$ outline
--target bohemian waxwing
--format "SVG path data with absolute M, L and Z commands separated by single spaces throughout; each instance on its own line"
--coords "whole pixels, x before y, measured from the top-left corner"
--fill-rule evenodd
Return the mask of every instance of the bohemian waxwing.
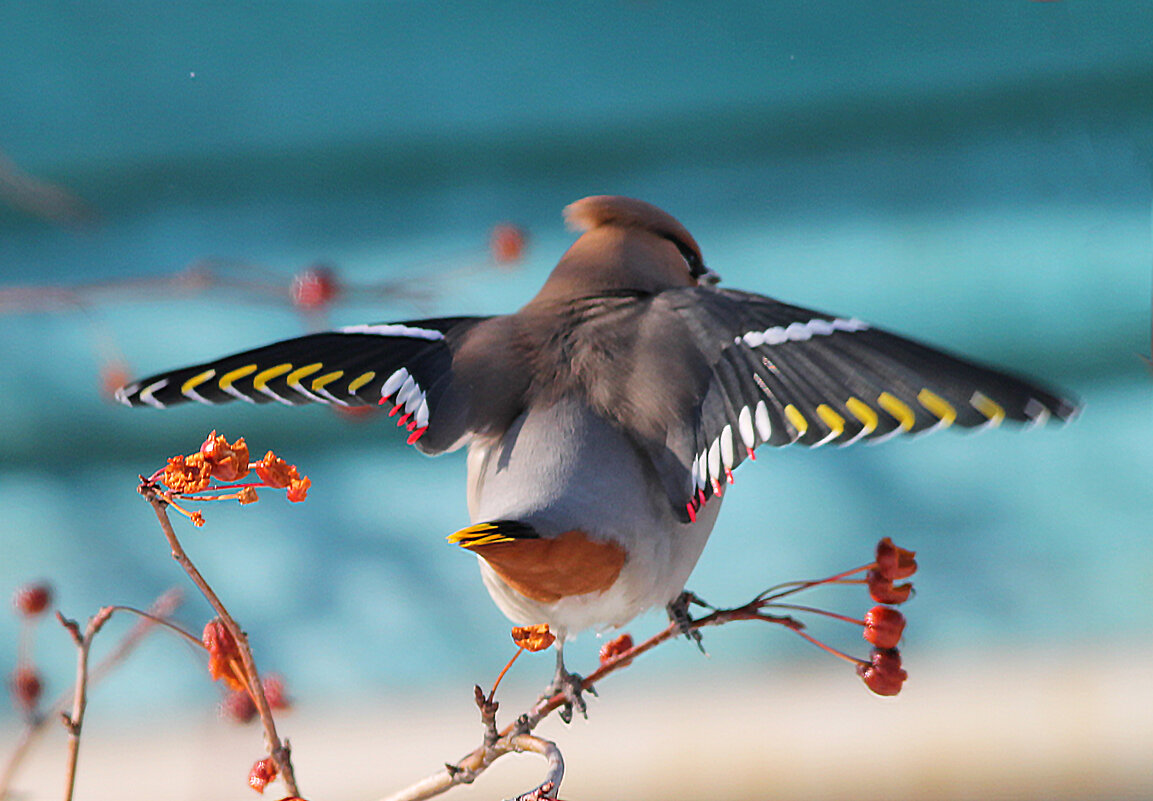
M 816 312 L 750 293 L 719 288 L 694 239 L 676 219 L 648 203 L 623 197 L 596 196 L 577 201 L 564 211 L 570 225 L 584 232 L 558 263 L 535 298 L 514 314 L 360 325 L 295 338 L 192 367 L 156 375 L 118 390 L 116 398 L 127 405 L 162 408 L 187 401 L 386 406 L 411 443 L 429 455 L 468 446 L 468 505 L 472 524 L 449 538 L 478 555 L 483 580 L 498 607 L 517 624 L 548 623 L 561 647 L 566 636 L 592 626 L 621 626 L 649 607 L 673 604 L 680 596 L 714 525 L 731 472 L 761 445 L 845 445 L 954 426 L 969 428 L 1073 417 L 1075 404 L 1028 381 L 958 358 L 848 318 Z M 558 680 L 567 677 L 558 651 Z

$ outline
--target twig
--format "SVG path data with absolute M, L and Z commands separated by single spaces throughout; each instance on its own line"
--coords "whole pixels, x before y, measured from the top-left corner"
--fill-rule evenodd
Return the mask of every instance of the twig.
M 530 734 L 541 721 L 568 701 L 563 692 L 541 699 L 530 711 L 499 731 L 495 731 L 495 702 L 488 702 L 478 687 L 476 693 L 486 731 L 484 743 L 454 764 L 446 764 L 444 769 L 380 801 L 423 801 L 441 794 L 458 785 L 471 783 L 495 761 L 508 753 L 531 751 L 545 756 L 549 763 L 549 772 L 544 782 L 536 788 L 518 797 L 515 801 L 535 801 L 556 796 L 563 776 L 563 759 L 557 745 Z M 734 609 L 718 610 L 687 624 L 690 631 L 740 620 L 759 620 L 783 625 L 798 632 L 802 624 L 791 618 L 767 614 L 761 609 L 772 603 L 759 596 L 748 604 Z M 581 691 L 588 691 L 609 675 L 631 663 L 636 657 L 687 631 L 680 623 L 672 623 L 664 629 L 647 640 L 602 663 L 598 669 L 582 680 Z M 491 708 L 486 708 L 485 703 L 491 703 Z
M 134 611 L 143 617 L 122 638 L 116 647 L 93 668 L 88 671 L 87 682 L 90 687 L 102 679 L 121 662 L 127 658 L 144 637 L 158 624 L 170 625 L 165 620 L 182 602 L 184 594 L 177 588 L 173 588 L 160 595 L 146 613 L 124 607 L 113 607 L 113 610 Z M 20 766 L 38 737 L 45 729 L 46 722 L 57 717 L 75 696 L 76 688 L 72 686 L 47 707 L 47 711 L 30 720 L 0 773 L 0 801 L 8 797 L 9 790 Z
M 153 483 L 142 477 L 139 491 L 151 504 L 168 542 L 172 556 L 181 566 L 212 607 L 237 644 L 249 690 L 262 721 L 267 746 L 290 796 L 299 796 L 292 764 L 290 745 L 279 738 L 272 715 L 246 635 L 230 614 L 220 599 L 186 554 L 177 537 L 167 513 L 168 501 L 161 496 Z
M 87 701 L 88 677 L 88 662 L 91 644 L 95 636 L 111 616 L 114 610 L 108 606 L 99 610 L 88 622 L 85 632 L 81 634 L 78 624 L 74 621 L 64 618 L 58 611 L 57 618 L 71 634 L 78 648 L 77 665 L 77 673 L 71 713 L 60 713 L 68 734 L 68 761 L 66 777 L 65 801 L 70 801 L 73 797 L 78 761 L 80 738 Z

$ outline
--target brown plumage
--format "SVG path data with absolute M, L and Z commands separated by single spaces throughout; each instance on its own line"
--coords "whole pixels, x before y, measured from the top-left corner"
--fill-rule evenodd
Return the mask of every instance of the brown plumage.
M 608 591 L 616 581 L 627 557 L 624 548 L 613 542 L 592 540 L 583 532 L 574 529 L 550 538 L 514 539 L 477 546 L 466 546 L 489 564 L 495 573 L 515 591 L 538 603 L 551 604 L 567 597 Z

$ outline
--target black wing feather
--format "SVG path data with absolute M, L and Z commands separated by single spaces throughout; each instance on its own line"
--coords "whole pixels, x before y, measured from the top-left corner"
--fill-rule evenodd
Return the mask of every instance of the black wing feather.
M 687 506 L 691 518 L 699 505 L 732 481 L 732 470 L 762 444 L 815 446 L 881 440 L 896 434 L 922 432 L 951 425 L 968 428 L 1001 423 L 1072 419 L 1078 410 L 1075 403 L 1035 383 L 872 327 L 856 319 L 841 318 L 750 293 L 701 287 L 663 293 L 655 312 L 678 314 L 701 356 L 711 360 L 711 377 L 700 389 L 697 409 L 684 415 L 695 430 L 684 440 L 696 443 L 696 454 L 681 454 L 679 461 L 690 466 L 681 497 L 669 497 L 678 510 Z
M 158 408 L 194 401 L 213 405 L 239 400 L 255 403 L 277 402 L 294 405 L 316 402 L 347 407 L 386 404 L 386 408 L 409 433 L 409 441 L 416 444 L 431 425 L 435 430 L 438 422 L 436 411 L 452 390 L 453 345 L 466 330 L 487 317 L 458 317 L 352 327 L 290 339 L 190 367 L 157 374 L 117 390 L 116 399 L 129 406 L 152 406 Z M 436 435 L 418 444 L 429 453 L 443 448 L 428 443 L 453 443 L 466 432 L 436 431 Z

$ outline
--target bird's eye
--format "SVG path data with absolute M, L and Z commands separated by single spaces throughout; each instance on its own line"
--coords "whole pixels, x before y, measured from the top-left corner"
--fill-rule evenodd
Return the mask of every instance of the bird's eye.
M 674 240 L 678 250 L 684 259 L 689 270 L 690 276 L 695 279 L 698 279 L 708 271 L 699 255 L 693 250 L 681 243 Z

